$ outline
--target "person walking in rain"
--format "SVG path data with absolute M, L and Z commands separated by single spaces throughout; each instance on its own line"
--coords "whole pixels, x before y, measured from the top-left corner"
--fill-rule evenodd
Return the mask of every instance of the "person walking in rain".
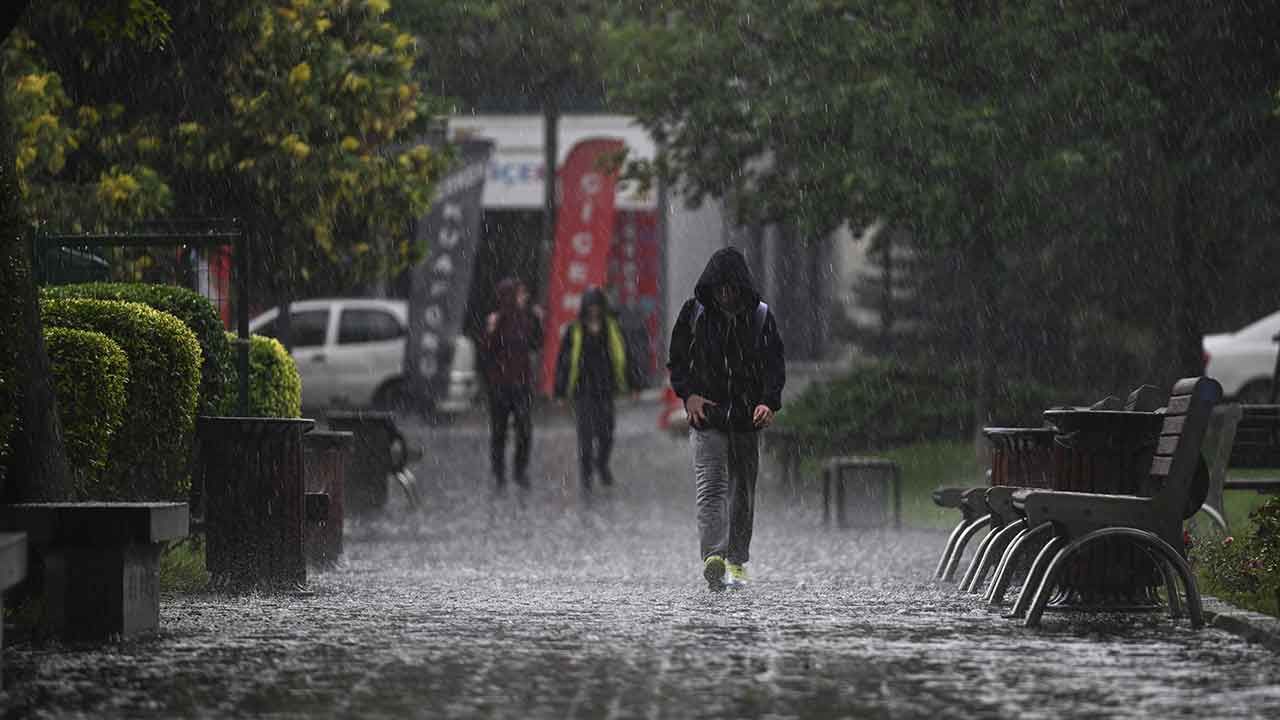
M 529 292 L 523 282 L 515 278 L 505 278 L 496 285 L 497 310 L 487 315 L 485 331 L 481 339 L 480 348 L 485 360 L 489 394 L 491 468 L 497 492 L 503 491 L 506 483 L 505 449 L 509 422 L 514 423 L 515 451 L 513 466 L 514 480 L 518 486 L 527 488 L 532 432 L 533 353 L 542 345 L 541 308 L 529 306 Z
M 557 358 L 554 391 L 554 398 L 571 400 L 576 420 L 581 488 L 584 494 L 591 491 L 593 470 L 603 486 L 612 486 L 613 480 L 609 464 L 615 425 L 614 395 L 635 388 L 624 337 L 618 318 L 610 311 L 606 296 L 601 289 L 592 287 L 583 295 L 578 320 L 568 325 L 562 337 Z
M 684 303 L 672 331 L 668 364 L 672 388 L 683 401 L 690 420 L 690 445 L 696 488 L 697 521 L 704 578 L 712 590 L 744 583 L 752 533 L 755 487 L 759 461 L 759 431 L 770 425 L 781 406 L 781 394 L 785 381 L 784 348 L 773 315 L 756 290 L 743 255 L 735 248 L 725 248 L 713 254 L 696 284 L 693 298 Z

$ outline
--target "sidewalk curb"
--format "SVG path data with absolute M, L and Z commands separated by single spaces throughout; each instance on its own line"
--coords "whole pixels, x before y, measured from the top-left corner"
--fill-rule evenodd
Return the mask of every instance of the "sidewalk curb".
M 1206 625 L 1226 631 L 1263 646 L 1274 652 L 1280 653 L 1280 618 L 1272 617 L 1267 615 L 1238 608 L 1226 602 L 1210 596 L 1202 596 Z

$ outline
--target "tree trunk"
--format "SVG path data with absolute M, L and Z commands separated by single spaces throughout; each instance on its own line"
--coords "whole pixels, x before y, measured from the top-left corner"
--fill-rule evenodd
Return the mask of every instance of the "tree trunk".
M 1174 286 L 1171 308 L 1172 348 L 1164 380 L 1169 387 L 1178 378 L 1196 376 L 1203 372 L 1202 321 L 1205 306 L 1208 300 L 1205 284 L 1208 273 L 1207 265 L 1196 240 L 1191 218 L 1195 215 L 1190 206 L 1192 193 L 1175 183 L 1168 208 L 1171 254 L 1174 264 L 1171 270 Z
M 990 448 L 982 433 L 982 429 L 989 424 L 997 380 L 998 360 L 995 349 L 996 293 L 994 288 L 995 280 L 990 274 L 982 257 L 971 257 L 966 271 L 973 273 L 974 327 L 972 353 L 976 368 L 973 409 L 973 438 L 975 455 L 981 468 L 990 467 Z
M 43 340 L 36 287 L 26 240 L 20 194 L 17 183 L 8 108 L 0 92 L 0 289 L 0 321 L 6 329 L 0 340 L 0 378 L 7 379 L 0 387 L 6 401 L 13 400 L 18 411 L 17 423 L 9 437 L 10 451 L 2 476 L 4 485 L 0 494 L 5 502 L 69 499 L 71 494 L 71 484 L 48 358 Z M 7 14 L 0 18 L 4 38 L 13 30 Z
M 535 282 L 545 291 L 550 285 L 549 273 L 554 244 L 557 208 L 557 177 L 559 106 L 555 91 L 547 92 L 543 105 L 544 135 L 544 201 L 541 240 L 539 251 L 538 271 L 542 277 L 523 279 L 532 286 Z

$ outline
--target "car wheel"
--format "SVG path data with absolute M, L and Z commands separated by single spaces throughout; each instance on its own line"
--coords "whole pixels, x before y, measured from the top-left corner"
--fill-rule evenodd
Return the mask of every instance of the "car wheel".
M 1237 395 L 1237 401 L 1243 404 L 1267 404 L 1271 402 L 1271 394 L 1272 392 L 1271 381 L 1267 380 L 1256 380 L 1250 382 L 1243 387 Z
M 411 409 L 413 405 L 412 400 L 403 381 L 399 380 L 393 380 L 384 384 L 375 394 L 373 400 L 373 407 L 378 410 L 402 413 Z

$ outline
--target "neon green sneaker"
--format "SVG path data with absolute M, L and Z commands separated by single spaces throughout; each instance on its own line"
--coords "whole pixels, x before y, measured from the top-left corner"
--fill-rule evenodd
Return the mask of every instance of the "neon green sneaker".
M 725 564 L 725 585 L 736 586 L 746 585 L 748 578 L 744 565 L 727 562 Z
M 712 590 L 718 590 L 723 589 L 725 581 L 725 572 L 726 564 L 723 558 L 718 555 L 710 555 L 704 561 L 704 577 Z

